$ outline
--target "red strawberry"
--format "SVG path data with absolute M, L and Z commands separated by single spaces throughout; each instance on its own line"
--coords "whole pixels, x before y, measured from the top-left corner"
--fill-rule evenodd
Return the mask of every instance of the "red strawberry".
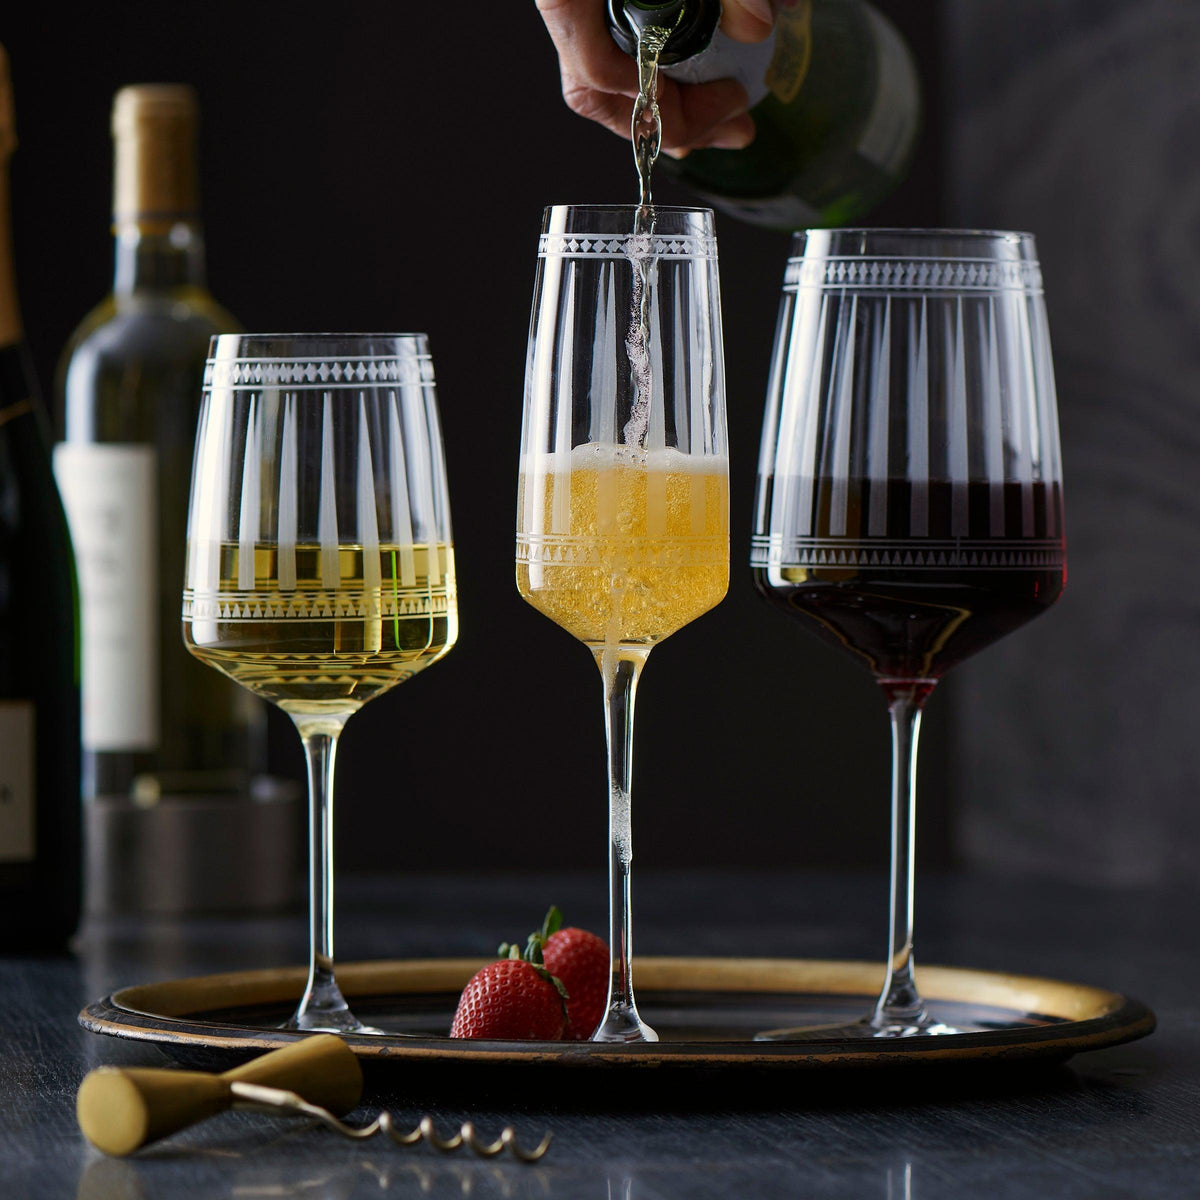
M 527 958 L 520 958 L 515 948 L 510 952 L 514 955 L 489 964 L 476 973 L 465 987 L 460 998 L 450 1033 L 453 1038 L 522 1039 L 557 1040 L 563 1037 L 566 1014 L 562 985 L 541 966 L 540 946 L 533 946 L 532 938 Z
M 568 927 L 557 932 L 548 939 L 544 952 L 547 968 L 562 980 L 567 990 L 567 1024 L 564 1037 L 570 1040 L 587 1040 L 603 1020 L 606 1010 L 611 971 L 610 956 L 607 943 L 595 934 L 576 927 Z
M 564 1036 L 570 1040 L 588 1040 L 605 1016 L 611 972 L 611 960 L 607 943 L 595 934 L 577 927 L 559 928 L 562 918 L 557 908 L 551 907 L 540 935 L 545 965 L 552 975 L 561 980 L 567 991 L 567 1024 Z

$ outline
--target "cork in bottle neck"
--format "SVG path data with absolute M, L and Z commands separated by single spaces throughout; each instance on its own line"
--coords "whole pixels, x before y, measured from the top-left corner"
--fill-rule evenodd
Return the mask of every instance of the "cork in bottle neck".
M 115 146 L 113 229 L 134 224 L 147 233 L 164 232 L 177 223 L 198 219 L 198 194 L 196 152 L 198 105 L 194 90 L 184 84 L 131 85 L 118 90 L 113 102 L 112 129 Z

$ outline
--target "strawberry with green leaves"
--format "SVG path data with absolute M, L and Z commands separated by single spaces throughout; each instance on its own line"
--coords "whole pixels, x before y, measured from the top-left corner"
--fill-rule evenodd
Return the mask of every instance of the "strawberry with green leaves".
M 543 962 L 540 942 L 531 937 L 524 954 L 515 946 L 501 945 L 499 953 L 505 957 L 484 967 L 469 980 L 461 995 L 450 1032 L 452 1038 L 557 1040 L 562 1038 L 567 1021 L 566 992 L 561 982 L 547 971 Z
M 578 928 L 562 928 L 561 912 L 552 906 L 540 930 L 530 934 L 523 952 L 515 945 L 501 944 L 499 961 L 484 966 L 467 984 L 460 998 L 449 1036 L 464 1038 L 557 1040 L 562 1039 L 586 1040 L 602 1020 L 605 1011 L 611 961 L 606 943 L 594 934 Z

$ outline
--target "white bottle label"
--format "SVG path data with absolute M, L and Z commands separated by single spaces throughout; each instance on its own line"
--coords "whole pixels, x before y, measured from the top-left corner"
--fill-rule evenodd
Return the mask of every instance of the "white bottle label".
M 0 862 L 31 862 L 35 856 L 35 760 L 34 756 L 35 712 L 32 701 L 5 700 L 0 702 Z
M 741 83 L 748 93 L 750 108 L 766 97 L 768 90 L 766 78 L 775 50 L 775 33 L 762 43 L 739 43 L 717 30 L 708 46 L 704 50 L 688 59 L 662 68 L 663 74 L 679 82 L 688 83 L 701 83 L 730 77 Z
M 88 751 L 150 751 L 158 746 L 157 465 L 154 448 L 141 445 L 61 443 L 54 449 L 54 471 L 70 526 L 80 586 L 82 650 L 82 745 Z

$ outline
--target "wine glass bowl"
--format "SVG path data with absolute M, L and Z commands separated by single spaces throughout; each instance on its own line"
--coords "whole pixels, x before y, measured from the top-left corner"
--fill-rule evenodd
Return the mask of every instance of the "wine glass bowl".
M 337 739 L 348 718 L 363 704 L 424 669 L 447 652 L 458 634 L 455 577 L 446 482 L 431 363 L 423 334 L 402 335 L 221 335 L 214 338 L 206 368 L 193 471 L 183 603 L 183 636 L 190 653 L 286 711 L 301 734 L 310 773 L 311 952 L 309 984 L 292 1023 L 295 1028 L 362 1032 L 337 988 L 333 973 L 332 784 Z
M 912 943 L 916 747 L 922 705 L 947 670 L 1044 611 L 1059 598 L 1066 579 L 1061 466 L 1054 384 L 1040 269 L 1032 235 L 989 231 L 843 229 L 798 234 L 786 269 L 760 456 L 751 561 L 758 590 L 869 668 L 888 700 L 893 732 L 892 932 L 887 979 L 876 1011 L 858 1031 L 868 1035 L 949 1032 L 924 1010 L 914 977 Z
M 719 293 L 711 211 L 646 206 L 558 206 L 546 210 L 540 242 L 527 361 L 517 515 L 516 578 L 522 597 L 589 647 L 602 675 L 609 754 L 610 879 L 610 946 L 614 957 L 606 1019 L 592 1037 L 603 1042 L 657 1040 L 637 1012 L 632 980 L 630 793 L 633 707 L 639 673 L 653 646 L 718 603 L 728 587 L 728 482 Z

